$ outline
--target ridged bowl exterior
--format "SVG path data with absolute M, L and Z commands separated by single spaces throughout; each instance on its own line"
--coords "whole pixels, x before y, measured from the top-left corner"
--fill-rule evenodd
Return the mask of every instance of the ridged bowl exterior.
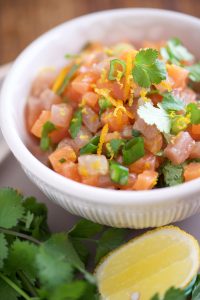
M 133 201 L 132 205 L 124 205 L 124 207 L 110 204 L 104 205 L 91 205 L 91 203 L 84 200 L 80 197 L 76 197 L 72 196 L 66 192 L 65 193 L 61 192 L 45 182 L 41 180 L 41 178 L 37 177 L 24 167 L 22 167 L 27 175 L 44 193 L 50 199 L 71 213 L 91 220 L 95 222 L 115 227 L 132 228 L 138 229 L 162 226 L 174 222 L 182 220 L 200 212 L 200 194 L 193 197 L 188 202 L 186 198 L 174 199 L 174 204 L 172 205 L 167 202 L 161 205 L 152 205 L 150 202 L 148 206 L 144 206 L 139 209 L 135 208 L 134 201 Z

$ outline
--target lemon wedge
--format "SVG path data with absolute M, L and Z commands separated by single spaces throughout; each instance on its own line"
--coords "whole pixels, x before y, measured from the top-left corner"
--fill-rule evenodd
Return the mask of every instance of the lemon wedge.
M 99 265 L 96 270 L 96 274 L 99 290 L 103 300 L 149 300 L 156 292 L 163 296 L 166 290 L 172 286 L 179 288 L 185 288 L 192 280 L 198 270 L 200 262 L 200 257 L 199 244 L 195 238 L 177 227 L 173 226 L 166 226 L 148 232 L 137 238 L 133 239 L 110 254 Z

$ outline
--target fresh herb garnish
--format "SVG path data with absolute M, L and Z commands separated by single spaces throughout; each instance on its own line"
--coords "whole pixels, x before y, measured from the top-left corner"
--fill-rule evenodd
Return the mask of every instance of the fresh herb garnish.
M 187 106 L 186 110 L 189 114 L 190 112 L 190 119 L 192 124 L 200 124 L 200 109 L 196 103 L 189 103 Z
M 162 172 L 164 176 L 164 180 L 166 185 L 168 186 L 172 186 L 180 184 L 183 182 L 183 166 L 181 165 L 173 165 L 169 162 L 167 162 L 162 168 Z
M 122 78 L 124 74 L 126 69 L 126 65 L 125 62 L 119 59 L 114 59 L 110 61 L 110 68 L 108 76 L 109 81 L 110 80 L 116 80 L 119 72 L 120 75 L 120 79 Z
M 183 62 L 186 61 L 190 61 L 194 59 L 194 56 L 182 45 L 181 41 L 177 38 L 171 38 L 167 43 L 166 47 L 161 48 L 160 52 L 161 52 L 162 57 L 167 61 L 172 62 L 170 63 L 175 64 L 179 65 Z
M 128 183 L 129 169 L 127 168 L 115 161 L 111 161 L 110 164 L 110 177 L 112 181 L 121 185 L 126 185 Z
M 21 299 L 32 300 L 62 300 L 66 299 L 81 300 L 98 300 L 99 296 L 94 276 L 87 271 L 84 263 L 90 252 L 89 250 L 88 243 L 93 243 L 96 249 L 95 261 L 97 262 L 105 255 L 109 252 L 122 244 L 125 240 L 126 229 L 118 229 L 105 227 L 87 220 L 80 220 L 69 232 L 54 234 L 50 234 L 47 225 L 47 217 L 45 205 L 36 202 L 34 198 L 30 197 L 25 199 L 20 193 L 12 189 L 5 188 L 0 190 L 0 299 L 13 300 Z M 96 238 L 97 233 L 100 237 Z
M 187 70 L 189 70 L 189 78 L 194 82 L 200 82 L 200 62 L 198 63 L 197 63 L 193 65 L 187 67 Z
M 140 158 L 144 156 L 145 153 L 144 148 L 144 141 L 142 137 L 135 137 L 128 141 L 127 141 L 122 150 L 123 156 L 123 162 L 127 165 L 128 165 L 136 161 Z
M 167 71 L 166 73 L 166 68 L 164 63 L 158 59 L 158 54 L 159 54 L 157 50 L 148 48 L 150 49 L 148 49 L 139 51 L 135 58 L 133 72 L 132 70 L 133 77 L 136 83 L 140 86 L 146 88 L 150 87 L 153 84 L 157 84 L 161 82 L 162 80 L 166 79 Z
M 164 93 L 163 95 L 163 99 L 161 103 L 162 107 L 166 110 L 173 110 L 178 111 L 183 109 L 184 107 L 185 106 L 183 101 L 179 99 L 172 95 L 172 93 L 167 92 L 169 93 Z
M 74 64 L 66 75 L 61 85 L 57 91 L 57 94 L 60 95 L 64 92 L 65 89 L 68 85 L 70 81 L 76 72 L 79 67 L 79 65 L 78 64 Z
M 69 130 L 70 133 L 72 138 L 75 139 L 77 135 L 80 130 L 82 123 L 82 111 L 83 110 L 80 109 L 76 110 L 70 123 Z
M 138 108 L 138 115 L 144 120 L 146 124 L 151 125 L 156 125 L 156 126 L 160 132 L 169 133 L 170 131 L 170 119 L 167 113 L 163 108 L 162 105 L 158 104 L 158 107 L 154 107 L 152 103 L 150 102 L 146 102 Z
M 173 287 L 169 289 L 165 294 L 163 298 L 160 298 L 158 294 L 156 294 L 149 300 L 186 300 L 187 296 L 185 295 L 184 291 L 180 290 L 181 289 L 173 288 Z
M 64 57 L 67 59 L 72 59 L 77 58 L 81 55 L 77 54 L 71 54 L 67 53 L 67 55 L 66 53 Z
M 43 125 L 42 132 L 42 134 L 40 143 L 40 147 L 43 151 L 47 151 L 49 148 L 51 144 L 51 140 L 49 136 L 49 135 L 52 131 L 56 130 L 56 128 L 54 124 L 52 122 L 48 121 Z
M 99 136 L 96 136 L 94 137 L 84 146 L 80 149 L 80 155 L 89 154 L 93 154 L 97 153 L 97 150 L 100 138 Z

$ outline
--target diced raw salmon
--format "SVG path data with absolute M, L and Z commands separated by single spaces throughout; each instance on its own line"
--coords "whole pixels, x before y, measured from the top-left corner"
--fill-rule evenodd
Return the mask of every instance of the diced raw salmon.
M 189 71 L 184 68 L 181 67 L 173 64 L 169 65 L 168 63 L 167 67 L 167 71 L 170 78 L 171 78 L 173 82 L 172 86 L 174 89 L 177 88 L 184 88 L 186 87 Z
M 86 104 L 90 106 L 91 108 L 95 110 L 97 107 L 97 112 L 98 110 L 98 104 L 97 106 L 99 97 L 96 93 L 92 92 L 88 92 L 83 95 L 83 99 L 85 100 Z
M 184 177 L 185 181 L 189 181 L 200 177 L 200 163 L 194 162 L 189 164 L 184 167 Z
M 77 149 L 79 149 L 86 145 L 92 137 L 92 135 L 88 129 L 84 126 L 81 126 L 81 127 L 75 139 L 73 140 L 75 144 Z
M 48 111 L 43 110 L 39 116 L 38 118 L 33 125 L 31 129 L 31 133 L 36 136 L 36 137 L 41 138 L 42 134 L 42 130 L 45 123 L 50 120 L 51 114 L 51 113 L 52 112 Z
M 70 122 L 72 118 L 73 110 L 71 105 L 70 104 L 62 103 L 60 104 L 52 105 L 51 110 L 51 119 L 52 123 L 53 123 L 57 126 L 62 127 L 68 129 L 69 127 Z
M 64 176 L 65 177 L 76 181 L 79 182 L 81 181 L 81 178 L 78 171 L 78 164 L 70 161 L 71 162 L 65 162 L 60 165 L 59 169 L 60 169 L 58 173 Z
M 75 162 L 76 160 L 76 154 L 73 149 L 73 148 L 68 145 L 65 145 L 67 146 L 55 150 L 49 157 L 49 160 L 52 166 L 55 171 L 60 173 L 62 169 L 62 164 L 65 162 L 71 162 L 69 161 Z M 63 163 L 62 161 L 63 159 Z
M 144 143 L 145 149 L 154 154 L 154 155 L 162 149 L 163 145 L 163 138 L 161 133 L 160 133 L 153 138 L 150 138 L 144 137 Z
M 78 158 L 78 162 L 79 174 L 84 177 L 86 177 L 96 175 L 106 175 L 108 172 L 108 162 L 105 156 L 103 155 L 98 155 L 92 154 L 94 155 L 85 155 L 81 156 Z
M 42 92 L 46 89 L 51 88 L 55 79 L 57 75 L 57 72 L 51 70 L 47 70 L 40 73 L 38 75 L 35 79 L 32 84 L 31 93 L 32 96 L 39 97 Z
M 72 86 L 74 90 L 82 95 L 89 91 L 92 91 L 92 84 L 95 83 L 98 78 L 98 75 L 94 73 L 84 73 L 86 74 L 81 74 L 76 77 L 72 82 Z
M 93 133 L 96 133 L 99 128 L 100 128 L 100 122 L 98 114 L 95 113 L 89 106 L 85 106 L 82 111 L 82 117 L 84 125 Z
M 196 93 L 191 89 L 187 87 L 183 89 L 182 88 L 174 89 L 172 92 L 173 95 L 177 98 L 183 101 L 185 105 L 189 104 L 190 103 L 195 103 L 196 101 Z
M 190 158 L 200 158 L 200 142 L 195 142 L 195 143 L 190 154 Z
M 200 141 L 200 124 L 192 124 L 192 125 L 188 127 L 188 131 L 193 139 L 196 141 Z
M 151 189 L 156 185 L 158 176 L 158 173 L 154 171 L 148 170 L 147 170 L 140 174 L 139 174 L 135 183 L 133 186 L 133 190 L 147 190 Z
M 174 139 L 170 144 L 168 144 L 164 151 L 164 153 L 169 160 L 171 160 L 173 164 L 177 165 L 182 163 L 190 156 L 190 152 L 191 154 L 195 142 L 194 141 L 188 132 L 180 132 Z
M 105 143 L 109 142 L 113 139 L 121 139 L 121 136 L 119 132 L 115 131 L 114 132 L 108 133 L 107 134 L 105 138 Z
M 135 122 L 133 126 L 133 129 L 135 129 L 141 132 L 146 138 L 150 139 L 154 139 L 155 137 L 156 136 L 160 134 L 158 130 L 155 125 L 149 125 L 144 122 L 144 120 L 138 117 Z
M 126 113 L 122 111 L 121 110 L 121 114 L 116 116 L 114 114 L 114 109 L 108 109 L 102 114 L 101 118 L 101 122 L 102 120 L 103 125 L 108 124 L 110 131 L 122 131 L 124 127 L 124 126 L 129 125 L 129 119 Z
M 156 162 L 156 157 L 153 155 L 149 153 L 150 154 L 145 154 L 145 156 L 144 156 L 135 162 L 129 165 L 129 168 L 130 172 L 134 173 L 139 174 L 146 170 L 155 170 Z

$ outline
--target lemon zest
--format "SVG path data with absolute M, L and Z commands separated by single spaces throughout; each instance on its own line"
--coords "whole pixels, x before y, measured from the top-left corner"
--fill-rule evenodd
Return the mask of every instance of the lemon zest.
M 64 68 L 60 71 L 60 72 L 53 85 L 52 90 L 54 93 L 58 93 L 57 92 L 61 86 L 68 71 L 68 68 L 66 67 Z
M 103 83 L 108 82 L 107 76 L 107 72 L 105 68 L 103 68 L 101 74 L 100 82 Z
M 79 107 L 84 107 L 86 103 L 86 99 L 82 98 L 81 103 L 80 101 Z
M 79 166 L 79 171 L 80 175 L 87 177 L 88 176 L 88 172 L 86 168 L 87 167 L 81 166 Z
M 102 148 L 105 141 L 105 139 L 109 129 L 108 126 L 107 122 L 102 129 L 99 142 L 97 152 L 98 155 L 101 155 L 102 151 Z
M 91 168 L 93 168 L 95 170 L 99 170 L 101 166 L 100 161 L 98 160 L 91 163 Z
M 87 140 L 88 139 L 88 135 L 80 135 L 79 139 L 80 138 L 82 140 Z
M 60 116 L 64 116 L 62 117 L 66 116 L 66 111 L 62 108 L 60 108 L 59 112 Z

